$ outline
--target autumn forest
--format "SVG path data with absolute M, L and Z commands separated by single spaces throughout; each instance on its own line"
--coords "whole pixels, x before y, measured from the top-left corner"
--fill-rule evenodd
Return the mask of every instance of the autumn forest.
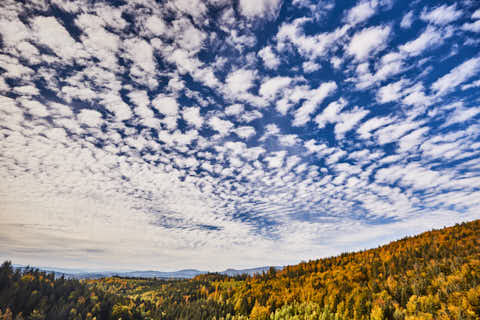
M 13 268 L 10 262 L 4 262 L 0 269 L 0 319 L 10 320 L 31 319 L 212 319 L 220 320 L 267 319 L 377 320 L 384 319 L 400 320 L 432 319 L 480 319 L 480 220 L 479 220 L 398 240 L 379 248 L 301 263 L 278 270 L 271 268 L 267 273 L 251 276 L 245 275 L 232 277 L 213 273 L 198 276 L 192 279 L 174 280 L 112 277 L 95 280 L 76 280 L 60 277 L 33 269 L 20 270 Z

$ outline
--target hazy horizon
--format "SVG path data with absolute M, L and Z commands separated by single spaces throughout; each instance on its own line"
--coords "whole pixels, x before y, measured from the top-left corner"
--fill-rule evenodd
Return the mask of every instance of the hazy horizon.
M 73 1 L 29 2 L 9 0 L 0 3 L 0 259 L 19 264 L 64 268 L 172 271 L 186 269 L 219 271 L 230 268 L 241 269 L 263 266 L 281 266 L 373 247 L 411 235 L 480 218 L 480 2 L 372 0 L 343 1 L 323 0 L 197 0 Z

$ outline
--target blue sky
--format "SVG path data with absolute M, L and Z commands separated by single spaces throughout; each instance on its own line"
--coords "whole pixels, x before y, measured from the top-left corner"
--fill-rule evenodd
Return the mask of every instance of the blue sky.
M 169 270 L 185 268 L 220 270 L 229 267 L 283 265 L 378 245 L 408 235 L 480 217 L 480 4 L 476 1 L 413 1 L 383 0 L 357 1 L 263 0 L 86 1 L 2 1 L 0 15 L 0 257 L 18 263 L 48 266 L 117 269 L 127 268 Z

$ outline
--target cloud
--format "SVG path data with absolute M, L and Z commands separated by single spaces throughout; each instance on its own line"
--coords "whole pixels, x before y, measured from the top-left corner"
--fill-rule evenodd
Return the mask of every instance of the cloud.
M 479 145 L 478 58 L 473 52 L 478 11 L 472 1 L 435 7 L 425 1 L 409 3 L 408 8 L 393 18 L 392 1 L 293 1 L 173 1 L 132 3 L 116 6 L 107 3 L 51 1 L 40 5 L 17 1 L 0 11 L 1 46 L 0 61 L 0 174 L 3 178 L 0 188 L 0 230 L 7 232 L 0 244 L 2 254 L 18 263 L 70 265 L 156 269 L 197 268 L 214 270 L 259 265 L 286 265 L 321 254 L 329 255 L 377 245 L 412 232 L 478 217 L 478 151 Z
M 115 116 L 118 121 L 122 121 L 130 119 L 132 117 L 132 113 L 129 105 L 125 103 L 122 99 L 115 95 L 111 94 L 112 95 L 106 95 L 104 99 L 104 104 L 107 110 L 111 111 Z
M 279 152 L 275 152 L 270 156 L 265 158 L 265 160 L 268 164 L 268 167 L 271 168 L 280 168 L 283 164 L 285 159 L 286 153 L 287 155 L 286 151 L 277 151 Z
M 286 50 L 288 43 L 292 43 L 302 56 L 308 59 L 313 59 L 326 56 L 329 52 L 337 47 L 340 41 L 347 33 L 351 26 L 347 25 L 338 28 L 331 32 L 326 32 L 320 33 L 310 36 L 305 34 L 301 27 L 310 20 L 309 19 L 303 18 L 298 18 L 292 22 L 282 24 L 276 36 L 277 44 L 277 50 L 281 52 Z
M 478 9 L 472 14 L 471 18 L 474 19 L 480 19 L 480 9 Z
M 272 99 L 276 97 L 279 92 L 280 91 L 285 88 L 289 86 L 292 81 L 292 79 L 288 77 L 273 77 L 275 78 L 268 79 L 260 85 L 259 94 L 267 99 L 271 100 Z
M 158 111 L 167 116 L 176 116 L 178 113 L 179 107 L 177 102 L 175 98 L 173 97 L 162 95 L 158 95 L 152 102 L 152 104 Z
M 299 139 L 297 135 L 293 134 L 288 134 L 290 135 L 282 135 L 278 137 L 280 144 L 284 146 L 290 146 L 288 147 L 294 146 L 300 144 L 301 140 Z
M 399 138 L 403 136 L 407 133 L 413 130 L 419 128 L 420 124 L 415 122 L 409 121 L 404 121 L 402 122 L 396 122 L 383 127 L 375 132 L 375 136 L 379 144 L 385 144 L 393 142 L 396 142 Z
M 417 56 L 421 54 L 425 50 L 442 44 L 444 40 L 444 36 L 434 27 L 428 26 L 424 32 L 416 39 L 406 43 L 398 48 L 401 50 L 413 56 Z
M 377 130 L 377 129 L 389 124 L 393 122 L 395 120 L 388 117 L 375 117 L 370 119 L 365 122 L 359 127 L 357 131 L 363 139 L 368 139 L 372 136 L 371 132 Z
M 407 84 L 407 81 L 402 79 L 396 82 L 390 83 L 387 85 L 380 88 L 377 93 L 377 101 L 382 104 L 394 101 L 398 101 L 399 99 L 403 97 L 404 93 L 403 90 Z
M 256 78 L 256 73 L 252 70 L 241 69 L 233 72 L 228 75 L 226 79 L 226 83 L 227 87 L 231 93 L 235 94 L 239 94 L 244 93 L 253 87 L 255 78 Z
M 26 99 L 22 99 L 24 100 L 21 100 L 22 105 L 24 106 L 31 115 L 38 117 L 45 117 L 49 115 L 48 108 L 47 110 L 46 106 L 38 101 L 34 100 Z
M 332 81 L 328 82 L 325 82 L 316 89 L 312 90 L 308 92 L 308 99 L 303 103 L 301 107 L 296 110 L 294 114 L 294 119 L 292 123 L 295 126 L 301 126 L 305 124 L 310 121 L 310 117 L 315 111 L 322 102 L 327 97 L 336 91 L 337 87 L 336 83 Z
M 354 7 L 348 11 L 345 21 L 353 25 L 360 23 L 365 21 L 376 13 L 378 2 L 375 0 L 365 1 L 361 1 Z
M 88 109 L 82 109 L 80 113 L 76 116 L 80 122 L 81 123 L 86 125 L 90 127 L 99 127 L 103 123 L 102 114 L 97 111 Z
M 480 20 L 478 20 L 472 23 L 466 23 L 462 25 L 462 29 L 466 31 L 474 32 L 479 33 L 480 31 Z
M 413 23 L 414 15 L 413 11 L 409 11 L 408 13 L 404 15 L 401 21 L 400 26 L 405 29 L 410 28 Z
M 256 110 L 251 110 L 253 111 L 248 111 L 239 116 L 238 120 L 241 122 L 251 122 L 257 119 L 259 119 L 263 117 L 263 114 L 260 112 Z
M 4 45 L 10 47 L 15 47 L 19 45 L 24 41 L 29 39 L 30 35 L 29 31 L 25 25 L 18 19 L 10 20 L 6 20 L 2 19 L 0 22 L 0 31 Z
M 454 110 L 448 118 L 446 122 L 445 121 L 445 126 L 449 126 L 450 125 L 459 123 L 463 123 L 473 118 L 480 113 L 480 107 L 467 108 L 459 107 Z
M 243 105 L 239 104 L 235 104 L 228 106 L 225 110 L 225 114 L 230 115 L 237 115 L 241 114 L 244 110 L 244 109 Z
M 258 52 L 258 54 L 261 58 L 263 61 L 265 66 L 270 69 L 277 69 L 280 64 L 280 60 L 277 55 L 276 56 L 269 45 Z
M 242 14 L 250 18 L 257 17 L 265 17 L 270 19 L 276 16 L 282 4 L 283 0 L 261 0 L 254 2 L 247 0 L 239 0 L 239 8 Z
M 337 101 L 332 102 L 324 109 L 322 113 L 317 116 L 314 120 L 318 125 L 319 128 L 323 128 L 329 123 L 334 123 L 338 121 L 340 113 L 345 106 L 347 105 L 347 101 L 342 98 Z
M 130 69 L 130 74 L 132 78 L 136 80 L 136 81 L 149 87 L 153 87 L 157 86 L 157 82 L 154 76 L 156 68 L 156 64 L 152 47 L 146 40 L 142 39 L 133 38 L 131 39 L 127 39 L 124 43 L 125 50 L 126 55 L 133 63 Z
M 200 108 L 198 107 L 191 107 L 183 109 L 182 115 L 186 122 L 196 127 L 197 128 L 201 128 L 204 122 L 204 121 L 200 114 Z
M 67 60 L 66 62 L 71 63 L 73 59 L 78 59 L 87 57 L 80 44 L 79 44 L 73 39 L 65 28 L 53 17 L 35 17 L 32 21 L 32 30 L 38 42 L 50 48 L 59 58 Z M 53 33 L 56 36 L 52 36 Z
M 340 118 L 335 126 L 335 131 L 336 139 L 340 141 L 348 131 L 352 130 L 359 122 L 362 119 L 370 112 L 357 107 L 348 112 L 345 112 L 340 115 Z
M 217 117 L 213 117 L 208 120 L 208 125 L 214 130 L 218 132 L 222 135 L 228 135 L 231 131 L 234 125 L 229 121 L 227 120 L 223 120 Z
M 247 139 L 255 135 L 256 133 L 256 129 L 250 126 L 242 126 L 240 127 L 239 127 L 234 130 L 236 134 L 240 137 L 244 139 Z
M 168 28 L 167 26 L 161 17 L 155 15 L 151 15 L 153 16 L 148 17 L 144 24 L 147 30 L 152 33 L 152 35 L 158 36 L 162 36 L 163 35 L 167 32 Z
M 377 52 L 381 50 L 386 46 L 388 38 L 390 34 L 390 26 L 379 26 L 377 27 L 372 27 L 364 29 L 356 33 L 352 38 L 350 43 L 347 48 L 347 53 L 355 57 L 356 60 L 360 61 L 364 60 L 371 54 Z
M 309 73 L 317 71 L 321 68 L 321 65 L 317 63 L 311 61 L 307 61 L 302 64 L 302 69 L 303 67 L 304 72 Z
M 429 131 L 429 128 L 427 128 L 423 127 L 416 130 L 402 137 L 399 142 L 399 147 L 398 151 L 401 152 L 415 152 L 416 150 L 424 139 L 425 134 Z
M 466 81 L 477 74 L 480 70 L 480 57 L 476 57 L 468 60 L 453 69 L 447 74 L 435 81 L 432 85 L 432 89 L 436 91 L 436 93 L 440 95 L 445 94 L 455 89 L 459 85 Z
M 450 23 L 456 20 L 462 16 L 462 11 L 456 9 L 456 4 L 450 5 L 452 6 L 443 5 L 435 8 L 430 11 L 424 10 L 421 15 L 421 19 L 428 22 L 439 25 L 445 25 Z

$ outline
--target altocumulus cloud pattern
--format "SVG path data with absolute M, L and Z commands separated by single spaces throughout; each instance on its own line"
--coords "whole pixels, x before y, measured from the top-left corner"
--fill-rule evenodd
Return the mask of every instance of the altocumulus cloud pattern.
M 424 230 L 480 217 L 480 1 L 410 1 L 390 0 L 350 1 L 278 0 L 62 1 L 26 1 L 2 0 L 0 6 L 0 255 L 20 263 L 93 266 L 167 268 L 194 267 L 215 270 L 233 266 L 280 265 L 372 246 Z

